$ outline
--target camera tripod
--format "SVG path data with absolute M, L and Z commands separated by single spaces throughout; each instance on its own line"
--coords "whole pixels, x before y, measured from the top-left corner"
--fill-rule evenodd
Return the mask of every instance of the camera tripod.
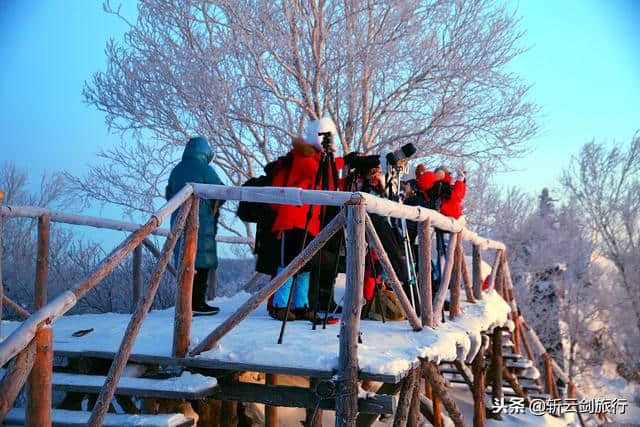
M 334 189 L 338 189 L 338 177 L 335 162 L 334 152 L 332 151 L 333 139 L 331 132 L 318 133 L 322 138 L 322 147 L 323 149 L 314 181 L 313 190 L 321 189 L 326 190 L 330 190 L 330 184 L 333 184 Z M 315 331 L 317 322 L 316 318 L 318 309 L 319 299 L 319 283 L 320 267 L 322 263 L 322 250 L 315 256 L 319 257 L 316 263 L 316 274 L 314 279 L 315 285 L 315 299 L 313 309 L 312 327 Z M 287 321 L 290 311 L 297 279 L 297 273 L 293 279 L 288 298 L 287 305 L 278 340 L 278 344 L 282 344 Z M 300 250 L 301 251 L 305 248 L 309 232 L 310 223 L 313 216 L 314 205 L 309 205 L 305 222 L 304 235 Z M 333 285 L 335 285 L 335 277 L 338 268 L 340 251 L 341 251 L 344 239 L 343 233 L 339 233 L 339 248 L 335 263 L 334 270 L 335 273 L 333 277 L 334 282 L 331 288 L 331 293 L 328 304 L 329 306 L 333 298 Z M 320 225 L 321 229 L 325 224 L 326 220 L 326 206 L 321 206 Z M 326 328 L 326 323 L 328 319 L 328 314 L 329 308 L 328 306 L 323 321 L 323 328 Z M 331 173 L 332 183 L 330 183 L 329 173 Z

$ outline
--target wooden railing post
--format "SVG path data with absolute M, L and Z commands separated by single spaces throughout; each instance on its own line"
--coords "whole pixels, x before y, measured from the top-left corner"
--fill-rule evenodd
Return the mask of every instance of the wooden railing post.
M 188 352 L 192 315 L 192 303 L 193 281 L 195 273 L 195 262 L 197 249 L 197 245 L 199 221 L 199 198 L 196 196 L 191 196 L 191 209 L 187 221 L 182 248 L 182 254 L 180 263 L 178 284 L 176 294 L 172 355 L 175 357 L 185 357 Z
M 431 232 L 430 219 L 422 222 L 418 224 L 419 230 L 419 285 L 421 293 L 421 318 L 423 327 L 429 327 L 434 328 L 435 324 L 433 316 L 432 295 L 431 255 Z
M 36 270 L 36 278 L 34 298 L 34 305 L 36 311 L 46 304 L 47 296 L 47 288 L 48 266 L 49 257 L 50 235 L 50 218 L 48 214 L 44 214 L 39 217 L 38 222 L 38 230 Z
M 461 247 L 462 243 L 461 238 L 458 238 L 456 244 L 454 255 L 454 262 L 450 290 L 450 297 L 449 316 L 451 321 L 460 315 L 460 305 L 461 285 L 462 255 Z
M 132 313 L 135 308 L 142 294 L 142 245 L 140 245 L 135 248 L 133 252 L 132 265 L 132 272 L 133 276 L 132 281 L 133 286 L 132 293 L 133 298 L 131 302 L 132 306 L 131 305 Z
M 366 245 L 365 234 L 366 210 L 363 204 L 346 205 L 347 213 L 346 268 L 346 285 L 343 310 L 340 325 L 338 378 L 339 378 L 338 396 L 340 396 L 336 401 L 336 419 L 335 423 L 336 427 L 350 426 L 355 427 L 356 423 L 358 407 L 358 344 L 358 338 L 360 331 L 360 318 L 363 301 L 363 287 Z
M 493 399 L 500 399 L 503 397 L 502 380 L 502 367 L 503 363 L 502 356 L 502 343 L 503 329 L 499 327 L 495 327 L 492 336 L 492 356 L 491 364 L 492 372 L 491 376 L 492 382 L 492 395 Z
M 448 243 L 445 265 L 445 270 L 439 287 L 434 300 L 434 310 L 433 308 L 435 322 L 440 322 L 447 292 L 448 291 L 452 275 L 457 242 L 460 238 L 460 233 L 452 233 Z
M 177 241 L 184 227 L 188 215 L 191 210 L 192 199 L 188 199 L 184 204 L 179 213 L 172 230 L 165 242 L 161 255 L 156 264 L 144 297 L 140 299 L 126 329 L 118 350 L 113 360 L 104 384 L 101 390 L 88 423 L 90 426 L 97 427 L 101 425 L 111 402 L 116 388 L 129 357 L 135 340 L 144 320 L 150 309 L 162 277 Z
M 277 407 L 265 405 L 264 411 L 265 421 L 265 427 L 278 427 L 278 409 Z M 278 374 L 266 374 L 265 384 L 272 385 L 278 385 Z
M 481 265 L 482 261 L 481 256 L 481 249 L 479 245 L 475 244 L 472 247 L 472 269 L 473 291 L 473 295 L 476 300 L 481 300 L 483 296 L 482 295 L 482 288 L 483 280 L 481 270 Z
M 26 417 L 26 421 L 25 425 L 29 427 L 51 426 L 52 392 L 53 347 L 52 336 L 53 338 L 53 331 L 51 325 L 44 325 L 38 328 L 34 339 L 36 346 L 36 351 L 34 363 L 28 378 L 26 399 L 27 403 L 25 410 Z
M 482 333 L 482 343 L 472 363 L 473 385 L 473 389 L 472 391 L 474 403 L 474 410 L 473 423 L 474 427 L 484 427 L 486 423 L 485 389 L 485 350 L 486 336 Z

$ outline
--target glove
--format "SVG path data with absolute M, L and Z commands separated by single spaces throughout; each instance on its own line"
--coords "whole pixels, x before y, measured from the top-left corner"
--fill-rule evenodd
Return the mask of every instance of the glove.
M 466 171 L 458 170 L 456 180 L 459 181 L 466 182 Z

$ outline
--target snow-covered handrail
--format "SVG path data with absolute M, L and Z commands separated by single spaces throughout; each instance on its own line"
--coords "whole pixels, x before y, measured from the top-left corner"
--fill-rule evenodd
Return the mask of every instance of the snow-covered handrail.
M 3 217 L 16 217 L 37 218 L 43 215 L 50 215 L 50 221 L 55 222 L 74 225 L 79 225 L 119 231 L 134 232 L 140 229 L 144 225 L 99 217 L 75 214 L 31 206 L 14 206 L 10 205 L 1 208 Z M 239 236 L 217 235 L 216 240 L 221 243 L 240 244 L 253 244 L 253 239 Z M 169 229 L 163 228 L 157 228 L 150 233 L 154 235 L 166 237 L 169 235 Z
M 336 206 L 341 206 L 359 199 L 364 199 L 366 210 L 370 213 L 421 222 L 428 219 L 434 227 L 454 233 L 461 232 L 462 239 L 468 241 L 485 249 L 506 249 L 503 243 L 482 237 L 475 233 L 465 228 L 465 222 L 445 216 L 435 210 L 414 206 L 409 206 L 362 192 L 348 192 L 313 190 L 307 190 L 290 187 L 271 187 L 229 186 L 193 183 L 194 194 L 202 198 L 211 199 L 232 200 L 264 203 L 297 205 L 310 204 Z

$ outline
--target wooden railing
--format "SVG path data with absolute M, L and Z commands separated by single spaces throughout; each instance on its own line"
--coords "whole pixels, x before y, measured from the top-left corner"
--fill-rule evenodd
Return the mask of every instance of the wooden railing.
M 511 306 L 511 318 L 515 325 L 512 337 L 518 351 L 521 339 L 528 352 L 531 352 L 522 329 L 523 322 L 518 312 L 504 243 L 481 237 L 467 229 L 464 223 L 425 208 L 407 206 L 364 193 L 318 191 L 278 187 L 239 187 L 198 184 L 188 184 L 142 225 L 69 214 L 28 207 L 8 207 L 0 210 L 0 240 L 2 235 L 2 216 L 27 216 L 39 219 L 36 294 L 36 311 L 32 314 L 18 310 L 26 320 L 0 344 L 0 366 L 12 361 L 0 386 L 0 423 L 4 418 L 26 380 L 29 384 L 27 425 L 50 425 L 52 354 L 51 324 L 70 309 L 130 254 L 134 252 L 134 272 L 139 270 L 140 245 L 146 245 L 158 259 L 145 293 L 139 298 L 88 423 L 92 426 L 101 425 L 142 324 L 150 309 L 164 271 L 170 267 L 169 259 L 179 237 L 184 233 L 184 244 L 177 272 L 177 289 L 172 353 L 174 357 L 192 357 L 215 347 L 222 338 L 278 289 L 322 248 L 334 234 L 346 227 L 347 278 L 340 332 L 339 359 L 336 407 L 336 425 L 355 425 L 358 399 L 358 335 L 362 303 L 365 257 L 368 242 L 376 251 L 409 323 L 414 331 L 438 327 L 446 296 L 450 289 L 450 319 L 460 316 L 461 283 L 468 303 L 483 299 L 481 267 L 483 251 L 496 250 L 489 288 L 497 290 Z M 189 340 L 192 314 L 190 300 L 192 290 L 197 239 L 199 201 L 203 198 L 300 205 L 306 204 L 338 206 L 343 208 L 294 260 L 189 352 Z M 48 303 L 45 294 L 48 229 L 51 221 L 130 231 L 130 235 L 118 246 L 86 277 Z M 375 214 L 419 222 L 419 284 L 422 316 L 418 317 L 407 297 L 368 215 Z M 451 233 L 441 284 L 435 295 L 431 296 L 431 235 L 433 227 Z M 456 424 L 463 425 L 462 415 L 448 395 L 435 366 L 430 361 L 423 361 L 420 370 L 427 380 L 434 397 L 442 401 Z M 484 425 L 484 385 L 484 370 L 480 368 L 484 358 L 482 349 L 473 361 L 475 414 L 481 418 L 477 425 Z M 494 381 L 501 381 L 502 363 L 499 351 L 493 351 Z M 466 264 L 462 241 L 470 241 L 473 249 L 471 274 Z M 159 225 L 180 208 L 172 230 L 158 229 Z M 153 234 L 167 237 L 161 251 L 154 247 L 147 238 Z M 398 411 L 409 411 L 402 405 L 419 404 L 419 399 L 405 399 Z M 135 272 L 136 293 L 141 294 L 140 279 Z M 3 296 L 8 306 L 17 309 L 17 305 Z M 565 375 L 555 363 L 553 367 L 557 375 Z M 464 372 L 471 376 L 466 367 L 461 363 Z M 413 381 L 414 388 L 421 382 Z M 228 239 L 237 243 L 240 239 Z

